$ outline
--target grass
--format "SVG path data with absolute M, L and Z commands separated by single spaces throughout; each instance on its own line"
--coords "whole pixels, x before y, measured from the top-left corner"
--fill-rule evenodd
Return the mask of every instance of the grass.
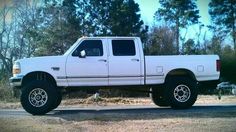
M 19 91 L 15 90 L 15 92 L 14 91 L 10 86 L 9 81 L 7 79 L 3 79 L 1 80 L 0 81 L 0 101 L 3 102 L 18 102 L 19 100 Z M 18 93 L 18 95 L 14 94 L 14 93 Z

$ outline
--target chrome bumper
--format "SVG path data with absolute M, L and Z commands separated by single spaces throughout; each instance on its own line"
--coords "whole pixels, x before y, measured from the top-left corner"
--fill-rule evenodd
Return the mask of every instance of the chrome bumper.
M 9 79 L 10 85 L 13 89 L 15 87 L 20 87 L 21 86 L 23 77 L 12 77 Z

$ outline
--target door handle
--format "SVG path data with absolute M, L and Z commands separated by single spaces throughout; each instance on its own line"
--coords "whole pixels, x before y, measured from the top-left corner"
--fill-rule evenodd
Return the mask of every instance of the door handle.
M 131 59 L 131 61 L 137 61 L 138 63 L 139 59 L 133 58 L 135 59 Z
M 107 62 L 107 60 L 105 59 L 100 59 L 97 61 L 103 62 Z

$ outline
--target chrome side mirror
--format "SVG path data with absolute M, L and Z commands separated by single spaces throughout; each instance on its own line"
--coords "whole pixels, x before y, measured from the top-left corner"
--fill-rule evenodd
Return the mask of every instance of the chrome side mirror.
M 85 58 L 86 57 L 86 53 L 85 50 L 81 50 L 83 51 L 80 51 L 79 57 L 81 58 Z

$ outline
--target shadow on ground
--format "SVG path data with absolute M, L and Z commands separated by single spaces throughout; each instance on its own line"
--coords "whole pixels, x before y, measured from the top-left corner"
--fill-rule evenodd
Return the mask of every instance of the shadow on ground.
M 62 118 L 68 121 L 84 121 L 89 120 L 108 121 L 112 121 L 133 120 L 148 120 L 152 119 L 173 118 L 222 118 L 220 117 L 235 118 L 236 116 L 236 105 L 231 105 L 227 106 L 194 106 L 189 109 L 181 110 L 174 110 L 170 108 L 158 108 L 160 107 L 155 108 L 151 107 L 151 108 L 146 107 L 134 108 L 123 108 L 103 109 L 99 110 L 93 109 L 83 109 L 63 110 L 55 110 L 46 115 L 48 116 L 57 117 L 58 117 Z

